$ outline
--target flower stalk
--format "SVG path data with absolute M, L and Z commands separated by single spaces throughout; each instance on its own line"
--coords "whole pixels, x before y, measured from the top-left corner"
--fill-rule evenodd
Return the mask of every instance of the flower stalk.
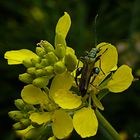
M 99 110 L 96 109 L 95 113 L 98 119 L 99 123 L 99 128 L 106 138 L 108 140 L 121 140 L 120 135 L 118 133 L 112 126 L 105 118 L 99 111 Z

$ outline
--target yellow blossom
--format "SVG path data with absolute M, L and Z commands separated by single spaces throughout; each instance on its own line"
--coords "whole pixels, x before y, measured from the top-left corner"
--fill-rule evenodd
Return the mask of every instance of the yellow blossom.
M 72 94 L 75 93 L 69 90 L 71 87 L 74 80 L 74 77 L 68 72 L 64 72 L 64 73 L 56 75 L 53 80 L 50 88 L 50 96 L 55 102 L 57 104 L 62 108 L 65 109 L 72 109 L 76 108 L 80 106 L 82 102 L 81 99 L 81 97 L 76 94 Z
M 92 84 L 93 85 L 99 88 L 100 90 L 104 88 L 108 88 L 110 92 L 121 92 L 127 89 L 131 84 L 134 78 L 133 79 L 132 71 L 130 67 L 126 65 L 123 65 L 117 69 L 117 65 L 118 57 L 117 51 L 115 47 L 115 46 L 112 45 L 107 43 L 99 43 L 101 44 L 97 45 L 97 48 L 101 48 L 101 50 L 98 55 L 101 55 L 100 60 L 94 65 L 97 66 L 100 68 L 100 72 L 96 77 L 95 75 L 95 79 Z M 105 80 L 106 78 L 109 74 L 111 74 L 109 79 L 107 80 Z M 112 71 L 116 71 L 113 75 Z
M 6 52 L 4 57 L 6 57 L 4 58 L 8 60 L 8 64 L 11 65 L 18 64 L 22 64 L 24 60 L 29 60 L 33 58 L 38 59 L 38 56 L 36 54 L 29 50 L 25 49 L 20 49 L 22 50 L 18 50 L 8 51 Z

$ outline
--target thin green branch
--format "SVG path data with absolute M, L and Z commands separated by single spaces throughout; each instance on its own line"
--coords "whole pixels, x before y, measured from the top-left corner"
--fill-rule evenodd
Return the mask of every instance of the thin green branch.
M 120 136 L 117 132 L 111 125 L 104 117 L 96 108 L 96 111 L 95 112 L 99 122 L 99 127 L 101 130 L 101 131 L 107 139 L 108 140 L 121 140 Z

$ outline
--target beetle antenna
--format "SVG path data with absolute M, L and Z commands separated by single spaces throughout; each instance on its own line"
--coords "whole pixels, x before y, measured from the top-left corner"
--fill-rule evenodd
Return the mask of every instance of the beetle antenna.
M 95 47 L 97 44 L 97 29 L 96 31 L 97 25 L 97 20 L 98 14 L 96 14 L 94 22 L 95 26 L 94 33 L 95 31 Z

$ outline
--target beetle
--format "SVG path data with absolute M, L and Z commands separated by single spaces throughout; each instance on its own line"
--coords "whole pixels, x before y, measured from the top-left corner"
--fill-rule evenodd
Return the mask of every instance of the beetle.
M 102 70 L 100 65 L 100 69 L 99 67 L 95 67 L 95 63 L 99 60 L 100 60 L 100 57 L 107 51 L 107 47 L 105 50 L 102 54 L 98 55 L 99 51 L 100 53 L 101 47 L 102 47 L 106 45 L 106 44 L 104 45 L 99 48 L 92 48 L 90 52 L 89 53 L 88 52 L 86 56 L 82 57 L 80 57 L 80 59 L 83 63 L 83 67 L 79 67 L 76 71 L 76 75 L 75 79 L 76 83 L 79 87 L 80 92 L 83 97 L 86 94 L 88 87 L 89 84 L 92 76 L 94 75 L 94 77 L 92 81 L 93 81 L 100 71 L 101 70 Z M 78 78 L 77 78 L 81 73 L 81 79 L 80 77 L 79 81 L 78 83 Z M 102 72 L 104 73 L 103 70 Z

